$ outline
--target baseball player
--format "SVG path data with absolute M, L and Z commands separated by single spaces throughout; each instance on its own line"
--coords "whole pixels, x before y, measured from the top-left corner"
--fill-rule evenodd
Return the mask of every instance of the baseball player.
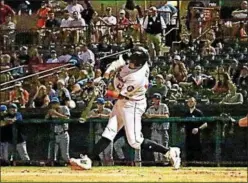
M 105 102 L 104 98 L 97 98 L 96 103 L 97 101 L 97 108 L 90 111 L 89 118 L 108 118 L 110 113 L 111 113 L 111 110 L 105 107 Z M 112 165 L 113 163 L 113 143 L 111 143 L 104 151 L 99 154 L 102 164 L 103 165 Z M 103 129 L 102 123 L 97 123 L 95 127 L 95 142 L 99 142 L 98 141 L 101 137 L 102 132 L 103 134 L 104 127 Z
M 62 158 L 66 163 L 69 162 L 69 142 L 70 138 L 68 132 L 69 127 L 68 123 L 65 123 L 61 124 L 55 124 L 52 129 L 54 134 L 54 141 L 51 141 L 49 144 L 48 159 L 51 159 L 52 157 L 50 150 L 54 148 L 53 157 L 54 162 L 57 163 L 57 159 L 59 147 L 60 149 Z M 70 115 L 70 111 L 68 107 L 64 105 L 60 105 L 59 99 L 57 97 L 53 97 L 50 103 L 51 109 L 50 109 L 45 117 L 45 119 L 69 119 Z
M 113 63 L 116 71 L 114 82 L 115 91 L 107 90 L 105 96 L 110 97 L 118 99 L 114 106 L 109 119 L 107 126 L 104 131 L 101 138 L 95 146 L 93 150 L 93 154 L 88 157 L 93 160 L 98 159 L 99 155 L 113 140 L 121 128 L 124 127 L 127 139 L 130 146 L 135 149 L 141 149 L 148 150 L 152 152 L 158 152 L 164 154 L 168 158 L 175 169 L 179 169 L 181 161 L 180 156 L 180 148 L 168 148 L 153 141 L 148 139 L 143 138 L 141 130 L 142 129 L 141 122 L 141 117 L 146 110 L 147 104 L 145 94 L 147 90 L 149 82 L 148 80 L 149 74 L 149 68 L 148 64 L 149 56 L 148 51 L 141 47 L 138 47 L 134 49 L 133 48 L 131 56 L 128 59 L 129 63 L 127 64 L 120 62 Z M 112 71 L 113 67 L 114 66 L 110 66 Z
M 163 103 L 161 103 L 162 96 L 158 93 L 154 93 L 152 97 L 152 106 L 149 107 L 145 114 L 146 117 L 149 118 L 168 118 L 169 116 L 169 110 L 167 105 Z M 168 132 L 169 128 L 169 123 L 165 122 L 166 123 L 152 123 L 151 131 L 151 140 L 153 140 L 157 142 L 158 143 L 162 144 L 166 147 L 168 147 L 169 140 L 169 136 Z M 156 162 L 162 162 L 164 159 L 163 155 L 159 153 L 155 152 L 157 153 L 154 153 L 154 157 Z

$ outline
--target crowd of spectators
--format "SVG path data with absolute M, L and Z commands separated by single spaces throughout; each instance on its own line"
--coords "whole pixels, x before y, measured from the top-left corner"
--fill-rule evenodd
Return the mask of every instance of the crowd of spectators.
M 43 2 L 37 13 L 37 27 L 36 34 L 42 42 L 36 45 L 28 46 L 24 45 L 16 50 L 0 50 L 1 66 L 0 82 L 2 86 L 11 86 L 4 83 L 35 73 L 36 66 L 40 64 L 61 64 L 70 63 L 76 66 L 73 70 L 63 68 L 53 73 L 53 79 L 40 79 L 36 76 L 31 78 L 33 80 L 15 82 L 9 93 L 8 99 L 0 103 L 6 105 L 15 103 L 19 108 L 50 108 L 50 103 L 56 102 L 69 109 L 86 107 L 96 90 L 98 91 L 97 108 L 91 111 L 90 117 L 98 118 L 107 117 L 114 103 L 113 99 L 104 98 L 104 92 L 106 88 L 113 89 L 112 81 L 115 73 L 111 71 L 108 77 L 104 75 L 106 68 L 113 60 L 120 59 L 125 60 L 125 54 L 114 56 L 104 59 L 98 59 L 106 55 L 127 49 L 131 49 L 136 45 L 142 45 L 149 49 L 152 56 L 149 64 L 151 72 L 149 79 L 150 83 L 147 95 L 149 107 L 153 104 L 155 99 L 159 99 L 165 106 L 164 117 L 169 117 L 169 110 L 167 106 L 184 103 L 190 97 L 194 97 L 198 103 L 208 104 L 233 105 L 248 104 L 248 53 L 247 44 L 243 46 L 242 42 L 247 38 L 244 23 L 240 21 L 240 26 L 237 43 L 230 44 L 221 36 L 221 24 L 212 28 L 203 39 L 193 41 L 189 35 L 183 34 L 179 49 L 171 50 L 167 53 L 161 54 L 161 45 L 163 41 L 168 47 L 174 41 L 170 39 L 163 40 L 162 38 L 166 30 L 176 26 L 178 8 L 166 3 L 159 7 L 151 7 L 143 12 L 140 6 L 136 6 L 134 10 L 120 9 L 118 17 L 114 16 L 111 7 L 106 8 L 106 15 L 100 16 L 93 9 L 89 1 L 85 0 L 83 6 L 75 0 L 66 6 L 64 10 L 59 12 L 63 15 L 58 17 L 58 9 L 53 8 L 51 4 Z M 13 20 L 15 12 L 1 0 L 1 17 L 0 21 L 1 29 L 6 31 L 0 36 L 3 40 L 5 45 L 15 44 L 14 30 L 16 25 Z M 163 31 L 154 34 L 151 30 L 147 31 L 150 19 L 160 17 Z M 29 9 L 29 3 L 25 2 L 20 5 L 18 16 L 24 13 L 31 14 L 33 10 Z M 103 127 L 99 125 L 95 128 L 99 134 Z M 154 42 L 154 47 L 143 43 L 149 41 Z M 6 72 L 1 72 L 14 67 L 19 68 Z M 62 153 L 68 161 L 68 152 Z M 90 45 L 86 44 L 87 39 L 92 40 Z M 169 126 L 163 127 L 158 127 L 168 130 Z M 53 113 L 57 119 L 61 116 Z M 233 14 L 237 16 L 237 10 Z M 158 128 L 153 124 L 154 129 Z M 153 115 L 149 111 L 147 114 Z M 158 15 L 160 11 L 162 16 Z

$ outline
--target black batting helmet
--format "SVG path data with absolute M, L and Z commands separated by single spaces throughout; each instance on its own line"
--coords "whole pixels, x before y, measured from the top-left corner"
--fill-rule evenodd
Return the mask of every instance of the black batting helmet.
M 146 62 L 148 62 L 150 58 L 149 59 L 149 54 L 147 50 L 145 48 L 141 47 L 134 47 L 136 48 L 132 49 L 132 53 L 129 59 L 130 61 L 130 63 L 132 63 L 137 67 L 143 66 Z

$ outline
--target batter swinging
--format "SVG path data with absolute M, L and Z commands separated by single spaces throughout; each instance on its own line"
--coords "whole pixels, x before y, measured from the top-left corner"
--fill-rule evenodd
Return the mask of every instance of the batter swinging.
M 99 154 L 113 141 L 119 130 L 124 126 L 128 142 L 132 148 L 137 149 L 143 149 L 155 152 L 163 153 L 165 157 L 169 159 L 172 165 L 177 170 L 180 166 L 181 161 L 180 156 L 180 149 L 175 147 L 167 148 L 155 142 L 148 139 L 144 139 L 141 130 L 142 129 L 141 122 L 141 118 L 146 109 L 147 105 L 145 94 L 147 90 L 148 86 L 149 68 L 147 61 L 149 60 L 149 56 L 148 51 L 141 47 L 138 47 L 132 51 L 132 55 L 128 58 L 129 62 L 127 65 L 124 61 L 117 61 L 111 64 L 110 69 L 107 69 L 106 73 L 107 72 L 114 69 L 117 71 L 114 80 L 114 86 L 116 91 L 106 91 L 106 96 L 109 97 L 117 98 L 118 100 L 114 106 L 111 114 L 109 120 L 108 124 L 103 133 L 101 138 L 95 146 L 93 152 L 94 153 L 90 158 L 94 160 L 98 158 Z

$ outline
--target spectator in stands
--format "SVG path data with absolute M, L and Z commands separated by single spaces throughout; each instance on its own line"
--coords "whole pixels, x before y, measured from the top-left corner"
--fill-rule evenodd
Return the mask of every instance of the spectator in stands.
M 64 63 L 69 62 L 72 57 L 72 56 L 69 52 L 68 48 L 67 47 L 63 47 L 62 53 L 58 58 L 58 59 L 60 63 Z
M 201 144 L 200 137 L 201 130 L 205 129 L 207 127 L 207 123 L 202 123 L 188 122 L 190 123 L 185 123 L 184 127 L 180 130 L 185 133 L 185 146 L 186 160 L 189 161 L 194 161 L 201 160 L 202 158 L 202 148 Z M 196 99 L 192 97 L 187 100 L 187 104 L 188 108 L 186 113 L 185 113 L 184 117 L 203 117 L 203 115 L 202 111 L 196 108 Z
M 73 18 L 74 19 L 70 21 L 70 27 L 74 29 L 71 29 L 71 33 L 73 37 L 73 42 L 74 44 L 78 44 L 80 40 L 80 37 L 85 37 L 83 36 L 84 32 L 83 31 L 85 27 L 86 26 L 85 21 L 84 19 L 80 17 L 77 11 L 74 11 L 72 16 Z
M 212 89 L 213 92 L 216 93 L 220 94 L 223 93 L 227 93 L 229 91 L 229 87 L 231 82 L 231 79 L 229 75 L 227 74 L 229 73 L 223 73 L 222 75 L 222 73 L 218 75 L 217 78 L 215 85 Z
M 162 97 L 163 101 L 166 98 L 168 90 L 167 86 L 164 83 L 165 81 L 162 75 L 160 74 L 158 74 L 155 79 L 156 79 L 156 84 L 149 88 L 148 91 L 148 99 L 152 99 L 152 98 L 154 94 L 155 93 L 159 93 Z
M 105 119 L 109 118 L 109 116 L 111 112 L 111 110 L 105 107 L 105 102 L 104 98 L 97 98 L 96 102 L 97 104 L 97 108 L 90 111 L 89 116 L 89 118 L 96 118 Z M 113 165 L 113 142 L 99 155 L 101 162 L 102 165 Z M 102 123 L 96 123 L 95 128 L 95 142 L 96 144 L 101 137 L 101 136 L 104 130 L 104 125 L 103 127 Z
M 67 87 L 71 95 L 74 95 L 78 93 L 81 89 L 80 84 L 76 82 L 75 76 L 73 75 L 69 78 L 68 83 L 68 87 Z
M 243 66 L 243 68 L 241 70 L 240 75 L 238 79 L 238 86 L 244 90 L 248 91 L 248 68 L 247 66 Z
M 20 61 L 17 57 L 17 53 L 16 52 L 12 52 L 11 59 L 12 67 L 19 67 L 20 65 Z M 25 73 L 24 74 L 24 69 L 25 68 L 22 67 L 12 70 L 12 75 L 15 79 L 16 78 L 23 76 Z
M 68 123 L 65 123 L 61 124 L 56 124 L 52 126 L 52 130 L 54 134 L 55 137 L 54 142 L 50 142 L 49 145 L 49 150 L 48 159 L 54 161 L 56 165 L 57 163 L 58 165 L 58 151 L 60 148 L 61 155 L 66 164 L 67 163 L 68 163 L 70 158 L 69 155 L 69 144 L 70 138 L 68 133 L 69 125 Z M 45 115 L 45 119 L 69 119 L 70 117 L 70 111 L 68 107 L 64 105 L 61 105 L 59 100 L 57 97 L 53 97 L 50 103 L 50 108 L 46 116 Z M 54 149 L 53 155 L 51 155 L 51 149 Z M 55 147 L 50 147 L 53 146 Z
M 48 19 L 46 20 L 45 27 L 49 29 L 58 28 L 60 27 L 60 23 L 58 19 L 56 17 L 55 19 L 55 14 L 53 10 L 50 10 L 48 13 Z
M 220 104 L 229 105 L 236 105 L 243 104 L 244 101 L 242 93 L 237 93 L 237 89 L 235 85 L 232 83 L 230 83 L 229 86 L 229 92 L 223 99 L 220 103 Z
M 162 98 L 161 94 L 157 93 L 154 93 L 152 97 L 152 106 L 149 107 L 146 112 L 145 115 L 147 118 L 168 118 L 169 116 L 169 109 L 167 105 L 161 102 Z M 165 147 L 169 147 L 169 136 L 168 132 L 169 128 L 169 122 L 159 123 L 153 122 L 151 128 L 152 132 L 151 133 L 151 140 L 153 140 L 160 144 L 164 145 Z M 165 159 L 164 158 L 163 154 L 158 153 L 154 153 L 155 161 L 156 162 L 162 161 Z
M 248 39 L 248 35 L 245 29 L 245 25 L 244 22 L 240 22 L 240 26 L 237 32 L 237 38 L 241 41 L 243 41 L 248 40 L 247 37 Z M 248 11 L 247 13 L 247 18 L 248 16 Z
M 24 0 L 26 1 L 21 2 L 19 6 L 18 7 L 18 14 L 19 16 L 24 15 L 32 15 L 32 10 L 30 6 L 30 2 L 28 0 Z
M 61 104 L 61 105 L 65 105 L 66 100 L 68 99 L 70 100 L 71 98 L 70 93 L 66 87 L 65 85 L 65 81 L 63 80 L 59 80 L 57 81 L 57 85 L 56 96 L 58 97 Z
M 22 46 L 20 49 L 20 53 L 18 57 L 19 61 L 20 59 L 20 64 L 23 65 L 28 65 L 30 58 L 29 54 L 28 53 L 28 47 L 26 46 Z
M 93 68 L 95 64 L 95 56 L 93 52 L 89 49 L 85 43 L 84 42 L 80 48 L 81 49 L 79 53 L 78 52 L 79 62 L 80 67 L 86 64 L 90 64 Z
M 50 100 L 54 97 L 56 96 L 56 92 L 53 88 L 53 84 L 50 80 L 46 85 L 47 94 L 48 94 Z
M 237 61 L 234 57 L 234 59 L 232 59 L 227 71 L 228 71 L 229 76 L 230 76 L 233 83 L 237 84 L 238 79 L 240 72 L 239 64 L 238 59 Z
M 126 13 L 125 10 L 122 9 L 121 11 L 120 9 L 118 22 L 117 37 L 117 43 L 121 43 L 122 41 L 123 36 L 124 38 L 124 34 L 127 29 L 130 22 L 129 21 L 125 16 Z
M 160 56 L 160 52 L 161 42 L 162 38 L 165 33 L 166 27 L 163 17 L 158 14 L 157 9 L 156 7 L 152 6 L 149 10 L 151 14 L 151 15 L 146 17 L 144 21 L 143 28 L 144 28 L 147 35 L 149 45 L 149 49 L 153 58 L 155 58 L 155 56 Z M 155 49 L 155 53 L 151 50 L 153 50 L 151 46 L 154 45 Z
M 8 103 L 13 103 L 18 104 L 21 108 L 25 108 L 26 105 L 29 101 L 29 92 L 26 90 L 22 88 L 22 84 L 21 82 L 17 82 L 15 85 L 15 86 L 14 90 L 10 92 L 9 99 Z
M 34 65 L 35 66 L 39 64 L 42 64 L 43 62 L 43 60 L 39 53 L 37 48 L 31 48 L 30 51 L 29 55 L 30 59 L 28 63 L 28 72 L 29 74 L 34 73 L 35 73 Z
M 99 83 L 102 79 L 102 71 L 100 69 L 96 69 L 95 72 L 94 84 L 95 83 Z
M 202 74 L 202 69 L 200 65 L 197 65 L 194 69 L 194 70 L 193 74 L 189 74 L 187 78 L 187 83 L 188 83 L 192 84 L 194 88 L 202 88 L 204 84 L 204 80 L 206 83 L 206 80 L 211 78 L 212 77 L 205 75 L 207 74 Z
M 38 18 L 36 26 L 39 28 L 44 28 L 45 26 L 48 15 L 48 13 L 51 9 L 45 1 L 42 1 L 41 6 L 41 7 L 37 12 L 37 16 Z
M 23 129 L 21 125 L 23 118 L 21 113 L 19 111 L 18 113 L 18 108 L 16 104 L 12 103 L 10 103 L 8 107 L 8 110 L 6 114 L 4 115 L 3 120 L 4 124 L 1 123 L 1 127 L 2 125 L 5 126 L 1 128 L 3 135 L 0 135 L 4 137 L 5 138 L 1 139 L 2 142 L 6 142 L 4 148 L 4 152 L 7 154 L 4 154 L 5 159 L 8 163 L 9 161 L 9 155 L 13 156 L 15 152 L 12 150 L 16 148 L 14 147 L 13 146 L 13 123 L 16 123 L 17 139 L 16 149 L 22 161 L 25 161 L 25 165 L 30 165 L 30 158 L 27 152 L 26 142 L 24 138 Z
M 81 18 L 81 14 L 84 10 L 83 6 L 80 4 L 79 4 L 77 0 L 74 0 L 70 2 L 69 5 L 64 9 L 67 11 L 71 14 L 72 17 L 75 11 L 76 11 L 78 15 L 79 20 Z
M 177 83 L 184 82 L 186 81 L 188 72 L 186 68 L 184 63 L 181 61 L 181 57 L 179 55 L 175 55 L 173 61 L 173 63 L 169 70 L 169 74 L 170 72 L 174 77 L 176 79 Z
M 201 52 L 202 56 L 215 55 L 216 55 L 216 51 L 214 47 L 212 46 L 211 45 L 211 41 L 209 40 L 208 39 L 205 43 L 205 45 L 202 50 L 202 54 Z
M 6 18 L 6 17 L 11 16 L 13 17 L 15 15 L 15 11 L 9 6 L 7 4 L 6 5 L 4 0 L 3 0 L 1 0 L 0 3 L 0 24 L 1 26 L 4 22 L 5 24 Z
M 47 88 L 43 85 L 41 85 L 38 89 L 36 93 L 32 99 L 31 98 L 30 107 L 33 108 L 46 108 L 48 105 L 50 101 L 49 96 L 47 92 Z
M 95 86 L 94 82 L 95 81 L 91 78 L 87 80 L 87 84 L 83 87 L 81 93 L 81 97 L 85 105 L 87 105 L 90 100 L 91 99 L 93 94 L 97 92 L 95 91 L 99 89 Z
M 240 8 L 232 12 L 232 16 L 235 18 L 239 19 L 243 19 L 248 17 L 248 2 L 246 1 L 242 1 L 241 4 Z
M 16 26 L 16 24 L 12 21 L 12 17 L 10 16 L 6 16 L 5 21 L 1 26 L 1 30 L 3 31 L 1 37 L 3 37 L 3 44 L 7 46 L 9 46 L 13 44 L 15 40 L 15 36 L 16 30 L 15 32 Z
M 113 41 L 112 32 L 114 28 L 115 30 L 115 26 L 117 23 L 117 19 L 116 17 L 112 15 L 112 9 L 111 7 L 107 7 L 106 10 L 107 15 L 102 18 L 103 17 L 99 17 L 99 23 L 98 21 L 97 25 L 100 26 L 100 38 L 99 38 L 101 41 L 102 37 L 106 37 L 105 36 L 107 37 L 109 42 L 112 43 Z
M 65 83 L 66 88 L 68 85 L 69 77 L 68 70 L 65 68 L 61 68 L 59 73 L 58 80 L 63 80 Z
M 59 61 L 57 57 L 57 54 L 55 50 L 52 50 L 51 53 L 50 57 L 47 61 L 46 63 L 59 63 Z
M 166 31 L 168 31 L 175 27 L 176 27 L 177 23 L 177 13 L 178 11 L 176 7 L 175 7 L 166 0 L 163 5 L 158 10 L 158 11 L 162 17 L 163 17 L 167 28 L 166 27 Z M 172 46 L 172 42 L 176 40 L 175 30 L 166 36 L 166 45 L 168 46 Z
M 3 54 L 5 55 L 1 55 L 1 57 L 0 70 L 3 71 L 7 69 L 10 69 L 10 56 L 7 54 Z M 0 83 L 8 82 L 9 81 L 13 79 L 13 78 L 10 72 L 3 72 L 5 73 L 1 73 L 0 76 Z

